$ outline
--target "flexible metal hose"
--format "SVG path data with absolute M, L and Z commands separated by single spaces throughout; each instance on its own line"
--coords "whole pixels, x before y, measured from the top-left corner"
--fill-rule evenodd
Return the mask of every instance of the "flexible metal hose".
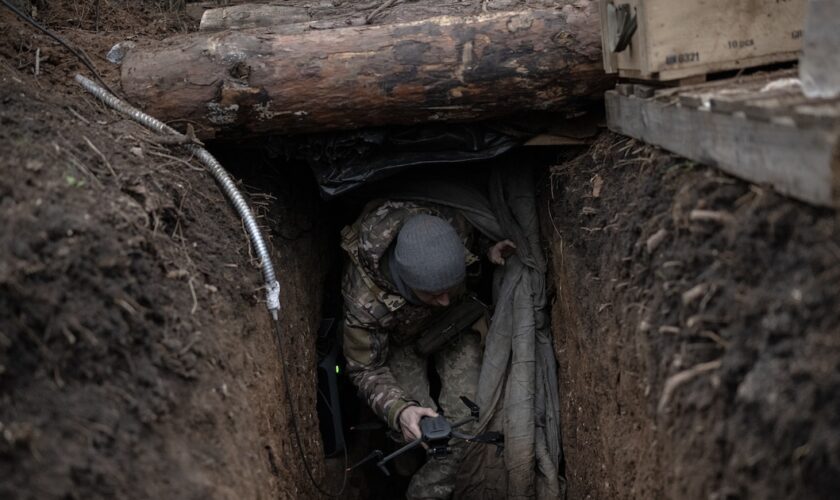
M 206 149 L 195 144 L 184 144 L 209 170 L 244 222 L 247 233 L 260 261 L 261 268 L 266 287 L 266 297 L 267 307 L 274 320 L 278 320 L 280 305 L 279 295 L 280 287 L 276 277 L 269 251 L 252 211 L 225 169 Z M 75 79 L 83 88 L 110 107 L 157 133 L 186 138 L 183 134 L 123 101 L 86 77 L 76 74 Z

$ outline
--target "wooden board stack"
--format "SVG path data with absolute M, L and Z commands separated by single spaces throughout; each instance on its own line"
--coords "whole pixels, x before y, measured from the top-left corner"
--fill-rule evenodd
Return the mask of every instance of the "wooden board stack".
M 770 184 L 779 192 L 812 204 L 840 208 L 840 98 L 826 99 L 809 99 L 803 94 L 796 71 L 781 71 L 690 86 L 657 90 L 643 85 L 619 84 L 615 91 L 606 92 L 607 122 L 611 130 L 664 148 L 698 162 L 717 167 L 733 175 L 752 182 Z

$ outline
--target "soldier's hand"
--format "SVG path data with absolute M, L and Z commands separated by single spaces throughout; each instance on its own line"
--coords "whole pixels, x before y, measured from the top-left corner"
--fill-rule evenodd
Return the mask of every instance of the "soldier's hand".
M 498 265 L 504 265 L 506 258 L 512 255 L 516 252 L 516 245 L 510 240 L 503 240 L 496 243 L 488 250 L 487 255 L 491 263 Z
M 420 437 L 421 433 L 419 424 L 421 417 L 435 417 L 439 414 L 430 408 L 417 406 L 409 406 L 402 410 L 399 416 L 399 420 L 403 438 L 407 441 L 412 441 Z

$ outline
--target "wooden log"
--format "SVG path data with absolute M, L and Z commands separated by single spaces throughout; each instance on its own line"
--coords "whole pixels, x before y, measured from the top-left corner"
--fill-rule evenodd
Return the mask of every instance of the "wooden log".
M 129 99 L 152 115 L 164 120 L 190 120 L 201 138 L 224 137 L 229 138 L 271 133 L 283 134 L 436 121 L 471 121 L 530 111 L 560 111 L 600 96 L 615 83 L 602 69 L 596 3 L 580 0 L 561 9 L 498 13 L 472 17 L 441 17 L 400 24 L 317 30 L 295 35 L 280 35 L 261 30 L 193 34 L 175 37 L 155 46 L 134 48 L 122 64 L 122 87 Z
M 262 4 L 242 4 L 234 6 L 205 10 L 200 21 L 199 31 L 219 31 L 227 29 L 243 29 L 263 27 L 269 27 L 299 23 L 304 23 L 311 20 L 306 8 L 280 5 Z

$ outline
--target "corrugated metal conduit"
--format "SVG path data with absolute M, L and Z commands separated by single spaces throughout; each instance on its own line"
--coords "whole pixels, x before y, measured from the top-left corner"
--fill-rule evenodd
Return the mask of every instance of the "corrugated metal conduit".
M 197 157 L 208 169 L 243 221 L 250 240 L 258 256 L 266 288 L 266 305 L 274 320 L 279 320 L 280 302 L 279 298 L 280 286 L 277 280 L 269 251 L 252 211 L 226 170 L 206 149 L 196 144 L 191 144 L 187 137 L 159 120 L 144 113 L 118 98 L 105 89 L 84 76 L 76 74 L 75 80 L 87 91 L 113 109 L 127 116 L 151 130 L 163 135 L 183 138 L 187 149 Z

